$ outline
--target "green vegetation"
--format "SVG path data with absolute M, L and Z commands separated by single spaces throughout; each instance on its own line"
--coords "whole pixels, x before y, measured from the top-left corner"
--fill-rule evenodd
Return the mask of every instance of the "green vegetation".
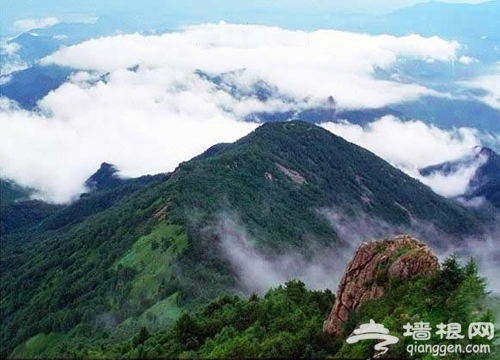
M 134 269 L 137 273 L 132 283 L 132 289 L 130 295 L 133 299 L 140 300 L 140 298 L 151 298 L 158 295 L 162 290 L 162 285 L 168 277 L 170 272 L 171 261 L 186 250 L 188 243 L 188 239 L 182 227 L 164 223 L 160 223 L 149 235 L 141 237 L 133 246 L 111 269 L 120 271 L 125 268 L 129 268 Z
M 30 189 L 24 188 L 18 185 L 13 182 L 1 179 L 0 180 L 0 205 L 4 205 L 12 203 L 16 201 L 25 200 L 29 198 L 33 191 Z
M 176 293 L 169 297 L 156 303 L 139 316 L 138 320 L 139 326 L 155 329 L 163 329 L 169 325 L 181 315 L 181 309 L 177 305 L 178 294 Z
M 338 341 L 327 336 L 322 331 L 322 325 L 332 307 L 335 297 L 330 291 L 321 292 L 307 290 L 303 282 L 291 281 L 284 286 L 271 290 L 262 299 L 253 294 L 248 300 L 235 296 L 224 296 L 193 312 L 184 314 L 167 330 L 152 335 L 143 327 L 127 341 L 116 344 L 103 342 L 94 348 L 78 348 L 78 346 L 69 346 L 59 355 L 66 357 L 91 357 L 95 358 L 142 357 L 192 358 L 203 357 L 228 358 L 251 357 L 284 357 L 288 358 L 309 357 L 326 357 L 340 347 Z
M 0 234 L 9 234 L 23 231 L 31 228 L 42 222 L 44 220 L 58 213 L 64 206 L 59 205 L 49 204 L 41 201 L 33 200 L 31 201 L 23 201 L 4 204 L 0 204 Z
M 350 345 L 344 341 L 359 325 L 373 319 L 391 329 L 391 334 L 398 336 L 401 342 L 390 347 L 388 356 L 400 359 L 433 359 L 432 354 L 411 357 L 406 350 L 406 346 L 413 343 L 412 337 L 404 337 L 403 325 L 423 321 L 430 323 L 434 329 L 436 324 L 456 322 L 462 324 L 465 330 L 471 322 L 494 322 L 493 314 L 485 302 L 493 300 L 487 297 L 484 280 L 479 277 L 475 263 L 471 262 L 462 267 L 453 256 L 444 262 L 441 270 L 434 276 L 403 280 L 389 279 L 385 285 L 387 290 L 384 297 L 364 303 L 357 313 L 352 313 L 344 327 L 343 335 L 337 339 L 322 333 L 322 326 L 333 305 L 335 297 L 329 290 L 323 292 L 307 290 L 301 281 L 293 281 L 271 290 L 263 298 L 253 295 L 246 300 L 237 296 L 224 296 L 194 311 L 184 313 L 166 330 L 153 333 L 142 327 L 126 341 L 118 342 L 102 340 L 98 345 L 86 346 L 79 344 L 67 344 L 62 351 L 53 355 L 67 357 L 120 358 L 157 358 L 257 358 L 264 357 L 281 358 L 326 357 L 343 358 L 370 358 L 374 356 L 373 341 L 364 341 Z M 467 338 L 463 340 L 442 340 L 433 329 L 433 338 L 428 342 L 434 344 L 490 344 L 493 352 L 486 356 L 469 355 L 463 357 L 452 354 L 447 359 L 497 359 L 500 353 L 490 340 L 476 338 L 470 342 Z
M 312 254 L 311 244 L 335 248 L 337 239 L 335 228 L 320 209 L 335 208 L 353 216 L 361 212 L 393 224 L 410 226 L 414 220 L 423 220 L 450 234 L 480 233 L 485 220 L 476 213 L 440 196 L 371 153 L 313 125 L 299 122 L 264 125 L 251 134 L 233 144 L 217 145 L 193 160 L 181 164 L 173 174 L 137 179 L 84 196 L 76 202 L 45 218 L 38 224 L 18 227 L 15 234 L 2 234 L 0 313 L 2 321 L 0 332 L 1 356 L 8 356 L 16 347 L 39 334 L 64 333 L 69 342 L 86 347 L 107 338 L 120 341 L 144 327 L 153 332 L 158 325 L 172 321 L 181 309 L 189 311 L 222 295 L 238 291 L 235 272 L 219 246 L 222 234 L 218 225 L 221 219 L 236 216 L 262 252 L 270 255 L 292 251 L 308 256 Z M 169 315 L 163 318 L 157 314 L 165 307 Z
M 392 330 L 391 334 L 400 337 L 400 342 L 390 348 L 388 355 L 393 358 L 430 360 L 437 358 L 431 354 L 410 357 L 406 350 L 407 345 L 416 343 L 411 336 L 403 337 L 403 326 L 408 323 L 427 322 L 432 328 L 432 339 L 424 343 L 440 345 L 457 344 L 463 344 L 463 349 L 468 344 L 490 344 L 493 352 L 485 357 L 471 354 L 467 356 L 454 354 L 447 355 L 446 359 L 496 359 L 500 356 L 499 347 L 494 345 L 494 341 L 478 338 L 470 340 L 466 337 L 469 324 L 473 322 L 495 322 L 493 307 L 499 305 L 498 301 L 488 297 L 485 280 L 479 276 L 477 266 L 472 260 L 463 267 L 454 256 L 443 261 L 442 268 L 435 276 L 417 278 L 412 280 L 388 279 L 388 290 L 382 298 L 364 303 L 357 313 L 352 313 L 345 325 L 342 338 L 348 337 L 351 332 L 361 324 L 366 323 L 373 319 Z M 345 358 L 367 358 L 374 355 L 373 343 L 366 341 L 351 345 L 345 343 L 335 357 L 340 359 Z M 436 324 L 458 323 L 462 325 L 462 334 L 466 335 L 464 340 L 453 340 L 441 339 L 436 333 Z
M 46 335 L 44 334 L 39 334 L 30 338 L 27 341 L 16 348 L 11 355 L 12 358 L 25 358 L 47 357 L 51 355 L 51 350 L 54 348 L 64 340 L 64 335 L 60 334 L 51 333 Z

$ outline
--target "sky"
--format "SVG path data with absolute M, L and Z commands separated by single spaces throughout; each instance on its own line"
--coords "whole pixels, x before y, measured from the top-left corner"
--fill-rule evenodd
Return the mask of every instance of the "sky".
M 0 33 L 1 37 L 15 36 L 16 29 L 13 24 L 20 20 L 55 17 L 63 21 L 79 21 L 102 15 L 124 13 L 132 14 L 165 15 L 181 15 L 187 19 L 203 21 L 207 19 L 211 21 L 226 20 L 236 15 L 247 17 L 251 21 L 256 15 L 279 16 L 286 14 L 318 14 L 326 16 L 341 13 L 360 13 L 371 14 L 386 13 L 402 7 L 410 6 L 426 0 L 355 0 L 346 2 L 342 1 L 318 0 L 313 2 L 305 0 L 276 0 L 271 2 L 266 0 L 244 0 L 240 1 L 224 0 L 174 0 L 166 1 L 156 0 L 134 1 L 110 0 L 105 1 L 99 0 L 47 0 L 43 1 L 35 0 L 2 0 L 2 9 L 0 13 Z M 443 0 L 440 2 L 469 3 L 477 3 L 486 2 L 483 0 Z

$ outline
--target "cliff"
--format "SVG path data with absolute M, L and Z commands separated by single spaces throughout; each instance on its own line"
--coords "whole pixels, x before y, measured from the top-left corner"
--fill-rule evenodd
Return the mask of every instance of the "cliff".
M 404 235 L 379 242 L 363 243 L 356 252 L 353 259 L 347 267 L 339 286 L 335 303 L 328 319 L 324 324 L 324 331 L 336 336 L 341 333 L 343 324 L 348 318 L 350 311 L 356 311 L 366 301 L 382 297 L 388 284 L 388 279 L 393 277 L 404 278 L 429 275 L 435 273 L 439 267 L 438 259 L 425 244 L 410 236 Z

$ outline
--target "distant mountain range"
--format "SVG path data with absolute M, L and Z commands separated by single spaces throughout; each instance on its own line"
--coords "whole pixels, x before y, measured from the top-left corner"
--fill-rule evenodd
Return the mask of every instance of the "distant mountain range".
M 150 33 L 149 29 L 156 28 L 157 31 L 164 32 L 171 28 L 160 22 L 152 23 L 146 19 L 140 19 L 138 16 L 122 14 L 106 14 L 101 16 L 94 22 L 61 22 L 49 27 L 29 30 L 12 39 L 8 40 L 7 44 L 16 44 L 20 46 L 19 50 L 16 54 L 20 56 L 22 60 L 30 65 L 36 64 L 41 59 L 62 47 L 74 45 L 93 38 L 115 35 L 119 33 L 133 33 L 137 32 L 146 34 Z
M 447 176 L 457 172 L 466 167 L 470 166 L 479 159 L 483 157 L 484 161 L 478 168 L 469 183 L 468 189 L 462 196 L 468 200 L 480 198 L 485 200 L 495 207 L 500 209 L 500 155 L 491 149 L 487 148 L 477 148 L 470 154 L 459 160 L 452 162 L 447 162 L 437 165 L 425 168 L 420 171 L 422 175 L 427 176 L 437 173 Z
M 495 63 L 498 59 L 498 51 L 494 48 L 500 45 L 500 24 L 498 20 L 500 16 L 500 1 L 495 0 L 478 4 L 447 3 L 434 1 L 420 3 L 410 7 L 401 9 L 386 15 L 372 16 L 366 15 L 348 16 L 333 16 L 332 25 L 339 29 L 360 32 L 367 32 L 373 34 L 391 34 L 398 35 L 419 34 L 425 36 L 438 36 L 448 39 L 456 40 L 467 45 L 469 51 L 484 62 Z M 474 24 L 474 26 L 464 26 L 464 24 Z
M 477 171 L 474 177 L 471 181 L 471 193 L 466 195 L 470 198 L 483 197 L 495 207 L 500 209 L 500 155 L 499 155 L 490 149 L 483 149 L 482 153 L 488 157 L 488 160 Z
M 485 132 L 500 132 L 500 111 L 479 100 L 473 90 L 463 88 L 456 83 L 483 73 L 498 61 L 500 45 L 500 24 L 497 20 L 500 16 L 500 0 L 475 5 L 433 2 L 423 3 L 385 15 L 371 16 L 332 15 L 318 19 L 316 15 L 304 15 L 303 21 L 307 23 L 308 16 L 316 16 L 315 20 L 310 22 L 316 26 L 303 26 L 308 29 L 328 28 L 376 34 L 439 36 L 449 40 L 457 40 L 463 45 L 461 50 L 480 61 L 467 65 L 457 63 L 452 66 L 409 61 L 397 64 L 397 71 L 403 78 L 409 74 L 417 82 L 436 90 L 453 94 L 454 98 L 442 97 L 425 97 L 416 101 L 405 102 L 384 108 L 348 111 L 341 113 L 332 110 L 325 98 L 325 105 L 308 109 L 278 112 L 268 111 L 249 115 L 247 119 L 257 121 L 282 121 L 294 119 L 317 123 L 325 121 L 346 120 L 358 124 L 370 122 L 384 115 L 394 115 L 403 119 L 418 119 L 445 128 L 461 126 L 477 128 Z M 178 28 L 182 19 L 173 20 L 170 16 L 152 21 L 156 27 L 148 26 L 147 20 L 138 17 L 133 21 L 124 15 L 104 15 L 95 23 L 60 23 L 44 29 L 33 29 L 9 41 L 10 44 L 17 44 L 21 47 L 14 56 L 27 64 L 28 69 L 0 77 L 0 94 L 18 102 L 23 109 L 35 109 L 38 101 L 68 80 L 72 70 L 53 66 L 38 66 L 39 60 L 62 47 L 76 44 L 91 38 L 114 35 L 118 32 L 140 32 L 150 35 L 152 27 L 159 33 Z M 279 98 L 283 96 L 277 88 L 264 83 L 255 84 L 253 93 L 242 94 L 243 89 L 235 89 L 232 84 L 228 84 L 223 74 L 207 74 L 200 71 L 199 75 L 215 84 L 221 85 L 235 97 L 239 95 L 254 96 L 261 101 L 267 97 Z M 384 79 L 391 75 L 377 69 L 377 76 Z M 475 24 L 464 28 L 463 23 Z M 4 60 L 8 63 L 9 57 L 4 54 Z M 294 28 L 291 24 L 282 26 Z
M 496 0 L 478 4 L 445 3 L 433 1 L 422 3 L 383 15 L 342 15 L 311 12 L 300 14 L 302 16 L 292 20 L 288 17 L 277 17 L 265 12 L 254 14 L 243 14 L 229 13 L 222 15 L 222 19 L 229 22 L 269 24 L 286 28 L 307 30 L 327 28 L 375 34 L 392 34 L 397 35 L 420 34 L 424 36 L 438 36 L 465 42 L 471 51 L 486 62 L 497 62 L 498 56 L 494 49 L 499 44 L 500 25 L 497 20 L 500 16 L 500 1 Z M 160 8 L 157 13 L 148 15 L 127 13 L 102 15 L 93 23 L 73 23 L 63 22 L 47 28 L 31 30 L 9 41 L 20 44 L 26 53 L 23 59 L 31 63 L 45 56 L 56 48 L 75 44 L 91 38 L 113 35 L 119 33 L 144 32 L 148 33 L 152 28 L 158 33 L 178 30 L 183 24 L 190 23 L 217 22 L 221 20 L 220 14 L 204 14 L 198 18 L 193 14 L 189 20 L 180 14 L 163 14 Z M 463 24 L 472 24 L 475 26 L 463 26 Z
M 10 99 L 15 101 L 23 108 L 29 110 L 36 110 L 38 102 L 50 92 L 56 89 L 68 80 L 68 79 L 73 70 L 56 66 L 46 66 L 35 65 L 35 66 L 7 75 L 0 77 L 8 80 L 2 84 L 0 80 L 0 94 Z
M 225 249 L 252 248 L 270 258 L 294 252 L 308 258 L 319 248 L 335 252 L 345 240 L 339 236 L 336 220 L 329 215 L 330 211 L 341 211 L 349 218 L 367 216 L 397 228 L 418 229 L 419 222 L 458 239 L 468 234 L 481 234 L 489 220 L 487 216 L 440 196 L 370 152 L 348 142 L 315 125 L 295 121 L 284 123 L 268 123 L 235 143 L 216 145 L 197 157 L 182 164 L 171 174 L 124 180 L 117 179 L 114 167 L 105 163 L 87 183 L 94 190 L 68 206 L 55 208 L 38 223 L 16 225 L 12 219 L 19 211 L 8 212 L 9 206 L 31 206 L 30 200 L 3 205 L 3 222 L 9 224 L 10 234 L 2 232 L 1 287 L 3 299 L 0 305 L 3 321 L 1 332 L 2 356 L 7 356 L 18 346 L 37 334 L 53 334 L 60 342 L 85 340 L 88 344 L 104 337 L 116 339 L 126 338 L 141 326 L 158 329 L 175 319 L 180 310 L 204 303 L 221 294 L 244 290 L 238 269 L 241 263 L 231 258 Z
M 475 127 L 486 132 L 495 132 L 500 131 L 500 112 L 475 99 L 454 99 L 431 97 L 425 97 L 421 100 L 396 104 L 386 107 L 370 109 L 348 110 L 337 109 L 334 98 L 325 98 L 324 103 L 320 105 L 315 105 L 305 109 L 283 95 L 278 88 L 261 81 L 248 88 L 238 87 L 226 74 L 212 75 L 197 70 L 197 75 L 210 82 L 236 99 L 241 99 L 247 97 L 255 97 L 264 103 L 273 99 L 288 102 L 292 110 L 284 111 L 263 111 L 250 114 L 243 120 L 261 122 L 270 122 L 294 120 L 300 120 L 316 124 L 329 121 L 349 121 L 350 123 L 363 125 L 387 115 L 391 115 L 403 120 L 409 120 L 416 119 L 445 128 L 462 127 Z M 1 94 L 15 101 L 23 108 L 27 110 L 37 110 L 37 103 L 50 92 L 65 83 L 76 70 L 57 66 L 45 66 L 35 65 L 26 69 L 8 75 L 0 76 L 0 89 Z M 105 74 L 98 81 L 106 81 Z M 244 69 L 234 72 L 241 73 Z

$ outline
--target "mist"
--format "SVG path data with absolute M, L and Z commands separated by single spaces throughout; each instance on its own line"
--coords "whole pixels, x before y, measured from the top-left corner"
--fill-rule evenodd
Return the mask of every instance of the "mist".
M 302 280 L 309 288 L 318 290 L 335 289 L 343 273 L 345 267 L 355 247 L 349 248 L 332 245 L 332 247 L 319 246 L 315 243 L 311 243 L 309 248 L 305 252 L 291 251 L 284 253 L 265 253 L 257 243 L 248 233 L 245 227 L 238 218 L 236 214 L 227 212 L 220 215 L 217 223 L 212 230 L 217 234 L 220 239 L 219 246 L 224 258 L 229 262 L 236 274 L 240 290 L 248 294 L 253 292 L 263 294 L 271 288 L 284 284 L 288 280 L 297 279 Z
M 330 247 L 320 246 L 312 241 L 305 252 L 291 251 L 284 253 L 268 253 L 250 236 L 245 227 L 234 212 L 221 213 L 216 224 L 211 230 L 217 234 L 220 240 L 219 246 L 225 259 L 229 262 L 237 277 L 239 289 L 248 295 L 253 292 L 261 294 L 292 279 L 302 280 L 308 288 L 319 290 L 329 289 L 335 292 L 348 264 L 352 259 L 357 248 L 364 242 L 379 241 L 403 234 L 412 235 L 428 245 L 441 261 L 455 253 L 464 264 L 472 257 L 478 265 L 481 275 L 488 280 L 488 290 L 500 295 L 500 280 L 497 275 L 500 271 L 500 251 L 498 244 L 500 229 L 495 226 L 487 231 L 484 235 L 464 237 L 452 236 L 441 231 L 431 224 L 423 222 L 415 222 L 410 226 L 396 226 L 361 212 L 353 217 L 337 209 L 318 209 L 318 216 L 326 216 L 337 233 L 339 240 Z

